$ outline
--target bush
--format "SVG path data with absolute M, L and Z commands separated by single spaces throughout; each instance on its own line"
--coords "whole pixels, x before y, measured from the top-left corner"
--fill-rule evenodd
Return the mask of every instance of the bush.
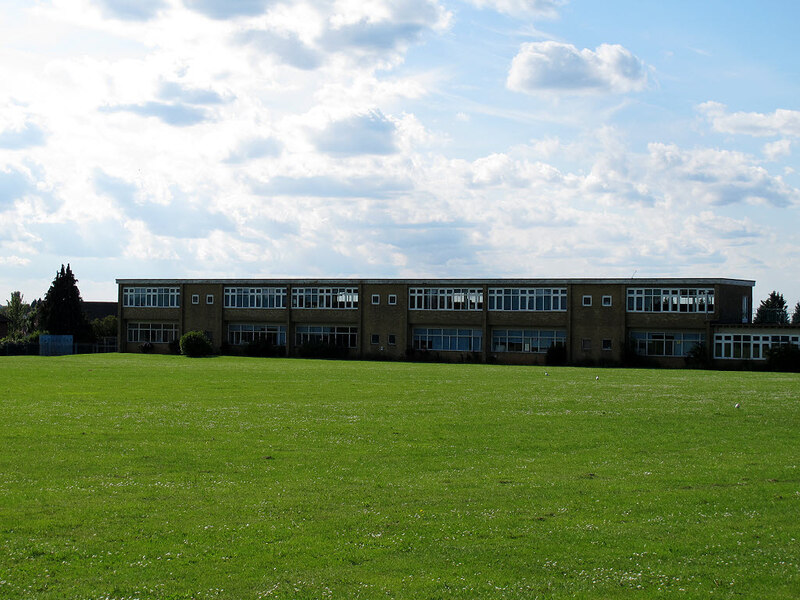
M 773 345 L 765 352 L 767 360 L 767 368 L 772 371 L 795 372 L 800 372 L 800 347 L 790 343 L 787 344 Z
M 148 341 L 141 343 L 138 348 L 139 348 L 140 352 L 145 353 L 150 353 L 152 352 L 154 347 L 152 343 Z
M 191 357 L 201 357 L 210 355 L 212 351 L 211 343 L 204 333 L 200 331 L 189 331 L 180 338 L 180 346 L 181 354 Z
M 558 345 L 552 344 L 547 350 L 545 360 L 545 364 L 549 366 L 561 366 L 566 364 L 567 360 L 567 349 L 565 345 Z
M 686 368 L 705 369 L 709 368 L 708 354 L 706 345 L 702 343 L 698 343 L 689 350 L 685 358 Z
M 249 342 L 244 348 L 244 352 L 247 356 L 254 357 L 269 357 L 274 355 L 275 351 L 271 342 L 267 339 L 260 339 Z
M 168 343 L 168 347 L 170 354 L 177 355 L 181 353 L 180 340 L 176 338 L 172 340 Z

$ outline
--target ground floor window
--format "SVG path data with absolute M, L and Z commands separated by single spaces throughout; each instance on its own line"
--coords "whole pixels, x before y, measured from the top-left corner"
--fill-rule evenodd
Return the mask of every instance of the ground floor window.
M 517 352 L 546 353 L 551 346 L 566 346 L 566 332 L 557 330 L 519 329 L 495 329 L 492 333 L 492 352 Z
M 727 359 L 761 360 L 766 359 L 766 352 L 771 346 L 776 345 L 792 344 L 800 347 L 800 336 L 794 335 L 748 334 L 727 334 L 723 333 L 714 335 L 714 358 Z
M 631 347 L 634 353 L 643 356 L 686 357 L 694 347 L 705 342 L 705 334 L 697 332 L 630 332 Z
M 127 342 L 136 342 L 167 343 L 174 341 L 178 338 L 178 327 L 177 323 L 158 323 L 136 322 L 130 322 L 127 326 Z
M 413 348 L 419 350 L 429 350 L 479 352 L 482 346 L 482 329 L 421 328 L 414 328 L 413 333 Z
M 282 325 L 256 324 L 228 324 L 228 343 L 232 345 L 243 345 L 258 341 L 267 341 L 273 346 L 286 346 L 286 326 Z
M 357 348 L 358 327 L 340 326 L 298 326 L 295 328 L 296 340 L 296 344 L 300 346 L 308 344 L 325 344 L 343 348 Z

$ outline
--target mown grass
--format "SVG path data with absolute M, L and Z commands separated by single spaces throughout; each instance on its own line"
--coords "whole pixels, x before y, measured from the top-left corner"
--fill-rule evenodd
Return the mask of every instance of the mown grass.
M 17 598 L 548 598 L 705 597 L 792 598 L 800 596 L 800 456 L 800 376 L 789 374 L 551 368 L 516 367 L 230 358 L 190 359 L 169 356 L 99 355 L 56 358 L 12 357 L 0 359 L 0 597 Z

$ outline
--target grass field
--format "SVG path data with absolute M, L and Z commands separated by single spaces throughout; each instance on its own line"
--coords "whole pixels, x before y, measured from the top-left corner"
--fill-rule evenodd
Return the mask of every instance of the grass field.
M 708 598 L 798 598 L 800 590 L 800 375 L 790 374 L 550 368 L 489 366 L 230 358 L 194 359 L 146 355 L 98 355 L 55 358 L 0 357 L 0 598 L 62 599 L 351 598 Z

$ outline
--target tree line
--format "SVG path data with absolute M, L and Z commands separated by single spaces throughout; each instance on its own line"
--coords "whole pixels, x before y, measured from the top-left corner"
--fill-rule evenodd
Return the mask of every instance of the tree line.
M 78 281 L 75 277 L 69 264 L 62 264 L 45 296 L 30 303 L 25 302 L 23 294 L 19 291 L 13 291 L 5 307 L 0 307 L 0 312 L 10 321 L 8 334 L 0 343 L 13 343 L 17 344 L 36 343 L 40 334 L 72 335 L 75 342 L 82 343 L 97 341 L 105 337 L 117 337 L 117 320 L 115 316 L 94 319 L 90 323 L 83 310 L 83 302 L 77 285 Z

